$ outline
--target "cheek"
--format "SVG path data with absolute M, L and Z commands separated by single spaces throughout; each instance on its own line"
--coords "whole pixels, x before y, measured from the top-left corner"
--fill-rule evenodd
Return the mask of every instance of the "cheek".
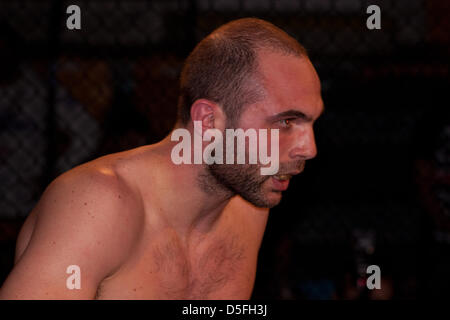
M 280 133 L 279 144 L 279 150 L 280 160 L 286 158 L 289 152 L 295 143 L 295 137 L 296 136 L 291 133 Z
M 289 131 L 285 132 L 280 131 L 280 155 L 289 153 L 290 150 L 303 144 L 307 141 L 307 128 L 303 126 L 299 126 L 290 129 Z
M 288 132 L 283 132 L 282 134 L 280 130 L 279 149 L 279 159 L 280 163 L 283 163 L 288 162 L 292 160 L 290 156 L 291 151 L 296 148 L 299 144 L 300 141 L 301 143 L 302 135 L 301 130 L 297 128 L 296 130 L 291 130 Z
M 287 151 L 288 147 L 291 143 L 292 138 L 288 135 L 286 135 L 282 134 L 281 136 L 280 134 L 279 144 L 279 148 L 280 154 Z

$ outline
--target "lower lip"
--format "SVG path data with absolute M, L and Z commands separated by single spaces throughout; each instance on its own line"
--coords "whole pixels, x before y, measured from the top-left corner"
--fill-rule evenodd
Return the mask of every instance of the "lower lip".
M 270 178 L 272 179 L 275 189 L 280 190 L 278 191 L 283 191 L 287 189 L 289 184 L 289 180 L 285 180 L 281 181 L 274 178 L 274 177 Z

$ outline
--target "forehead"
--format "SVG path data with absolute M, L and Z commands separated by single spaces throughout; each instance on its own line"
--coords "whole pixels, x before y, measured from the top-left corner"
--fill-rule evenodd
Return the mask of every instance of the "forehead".
M 258 61 L 259 67 L 258 69 L 262 84 L 265 90 L 266 96 L 264 102 L 258 106 L 261 111 L 268 116 L 288 110 L 298 110 L 315 119 L 319 116 L 323 108 L 323 104 L 321 96 L 321 89 L 319 77 L 309 59 L 305 57 L 299 57 L 272 52 L 263 52 L 259 52 Z

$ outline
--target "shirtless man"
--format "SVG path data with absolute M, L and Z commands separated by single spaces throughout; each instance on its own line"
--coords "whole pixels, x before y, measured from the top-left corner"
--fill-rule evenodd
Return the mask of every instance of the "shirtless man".
M 274 176 L 260 174 L 261 164 L 173 164 L 170 153 L 177 142 L 171 141 L 170 135 L 159 143 L 105 156 L 77 167 L 61 175 L 50 184 L 24 224 L 18 238 L 15 266 L 0 290 L 0 298 L 8 299 L 249 299 L 253 290 L 258 253 L 268 217 L 268 209 L 278 204 L 290 177 L 303 171 L 305 161 L 317 155 L 312 124 L 323 111 L 319 79 L 302 46 L 278 28 L 263 20 L 248 18 L 231 22 L 219 28 L 199 43 L 187 59 L 180 78 L 179 118 L 175 128 L 185 128 L 193 132 L 193 121 L 201 121 L 204 130 L 214 128 L 223 132 L 227 128 L 279 129 L 279 172 Z M 81 288 L 68 290 L 66 268 L 72 264 L 80 267 Z

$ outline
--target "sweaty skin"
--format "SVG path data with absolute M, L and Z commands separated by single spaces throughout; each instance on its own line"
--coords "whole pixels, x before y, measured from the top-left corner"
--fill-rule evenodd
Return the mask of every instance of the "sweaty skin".
M 159 143 L 105 156 L 77 167 L 61 175 L 50 184 L 25 222 L 17 241 L 15 265 L 0 290 L 0 298 L 11 299 L 249 299 L 253 290 L 258 253 L 266 225 L 269 209 L 254 206 L 237 195 L 207 193 L 196 183 L 198 175 L 205 171 L 205 165 L 174 165 L 169 157 L 174 144 L 168 136 Z M 308 59 L 261 51 L 259 65 L 267 95 L 264 101 L 248 106 L 240 120 L 240 128 L 280 128 L 280 164 L 301 163 L 317 155 L 312 126 L 323 110 L 319 78 Z M 225 121 L 219 107 L 211 102 L 203 101 L 192 106 L 192 120 L 199 120 L 205 125 L 223 130 Z M 281 192 L 275 190 L 273 178 L 264 180 L 258 190 L 264 198 L 274 204 L 281 200 Z M 81 271 L 81 289 L 68 290 L 66 268 L 71 265 L 78 265 Z M 297 110 L 308 117 L 292 117 L 280 119 L 276 115 L 289 110 Z

